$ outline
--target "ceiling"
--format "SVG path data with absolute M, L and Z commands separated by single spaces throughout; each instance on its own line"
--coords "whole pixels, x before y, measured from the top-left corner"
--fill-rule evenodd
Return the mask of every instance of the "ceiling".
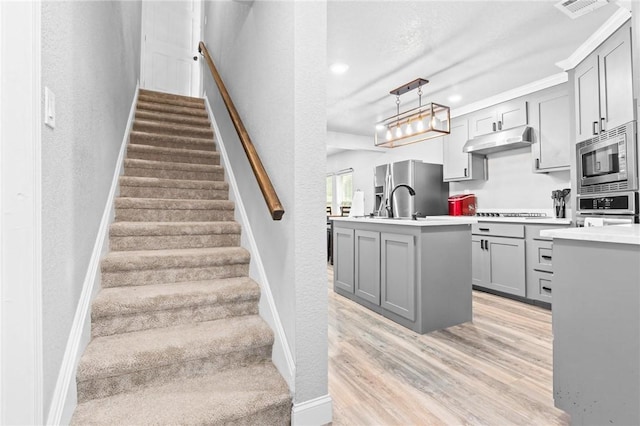
M 423 90 L 423 102 L 439 102 L 455 109 L 556 74 L 562 71 L 555 63 L 567 58 L 620 7 L 613 3 L 573 20 L 554 7 L 555 1 L 454 1 L 328 1 L 328 64 L 342 62 L 350 65 L 346 74 L 334 75 L 328 71 L 328 130 L 371 137 L 372 146 L 375 123 L 396 113 L 395 98 L 388 91 L 420 77 L 431 81 Z M 417 105 L 418 96 L 416 90 L 401 96 L 401 111 Z M 460 95 L 460 102 L 449 101 L 451 95 Z M 333 145 L 328 152 L 337 152 Z

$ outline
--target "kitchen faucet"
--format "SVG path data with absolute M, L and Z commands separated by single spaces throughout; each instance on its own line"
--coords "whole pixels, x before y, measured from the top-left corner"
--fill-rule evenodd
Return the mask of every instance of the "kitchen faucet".
M 409 185 L 403 184 L 399 184 L 393 189 L 389 198 L 389 204 L 391 204 L 387 207 L 388 213 L 388 217 L 390 218 L 394 218 L 393 205 L 393 197 L 396 190 L 401 187 L 404 187 L 408 189 L 410 196 L 415 196 L 415 190 L 411 187 Z

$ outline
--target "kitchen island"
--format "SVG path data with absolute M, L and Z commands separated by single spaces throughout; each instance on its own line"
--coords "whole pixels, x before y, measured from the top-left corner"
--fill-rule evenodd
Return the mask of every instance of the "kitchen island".
M 334 291 L 398 323 L 419 333 L 426 333 L 472 320 L 471 237 L 471 225 L 478 222 L 474 217 L 432 216 L 415 220 L 372 218 L 335 218 L 333 228 Z
M 553 374 L 555 406 L 569 413 L 573 424 L 640 424 L 640 224 L 541 231 L 541 235 L 553 238 L 554 283 L 553 304 Z

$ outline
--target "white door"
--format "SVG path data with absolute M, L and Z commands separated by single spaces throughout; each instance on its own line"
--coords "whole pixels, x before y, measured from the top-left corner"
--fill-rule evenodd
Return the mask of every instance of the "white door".
M 163 1 L 143 2 L 142 19 L 142 36 L 141 87 L 152 90 L 189 96 L 200 96 L 201 80 L 201 59 L 198 53 L 198 44 L 200 40 L 201 18 L 201 10 L 202 2 L 197 0 L 167 2 Z

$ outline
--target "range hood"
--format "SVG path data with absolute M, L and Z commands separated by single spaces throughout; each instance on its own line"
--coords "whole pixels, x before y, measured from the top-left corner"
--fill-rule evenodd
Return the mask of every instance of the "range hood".
M 491 133 L 473 138 L 467 141 L 463 147 L 463 152 L 477 154 L 488 154 L 501 151 L 523 147 L 530 146 L 533 142 L 532 128 L 528 126 L 523 126 Z

